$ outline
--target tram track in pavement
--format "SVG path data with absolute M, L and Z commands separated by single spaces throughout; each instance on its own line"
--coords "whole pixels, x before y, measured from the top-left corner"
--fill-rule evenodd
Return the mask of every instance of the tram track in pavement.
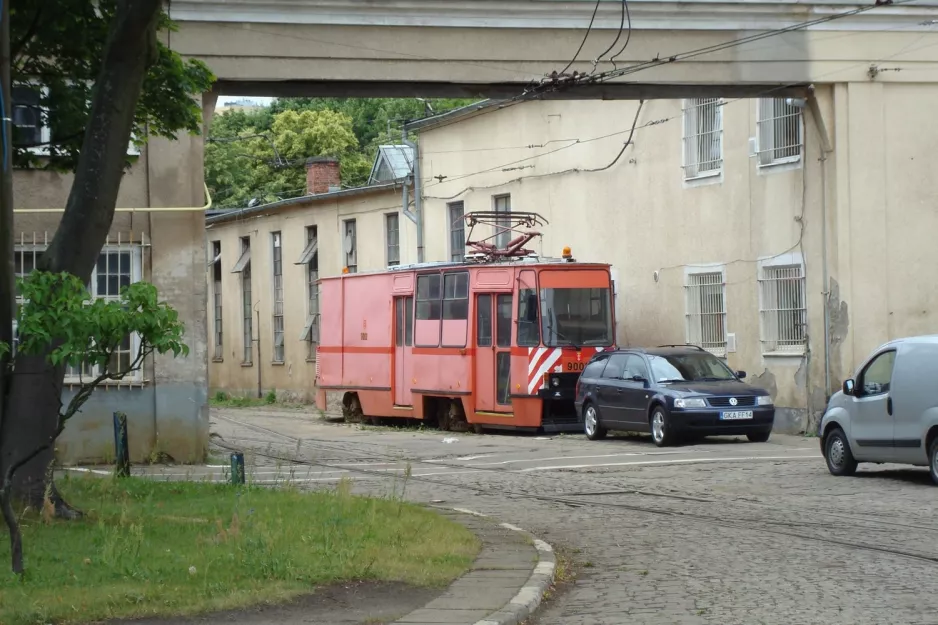
M 469 470 L 496 473 L 507 475 L 520 473 L 511 469 L 475 464 L 452 464 L 436 459 L 428 460 L 376 451 L 357 456 L 347 456 L 339 460 L 352 460 L 373 461 L 383 459 L 389 460 L 387 464 L 404 463 L 424 465 L 428 468 L 449 468 L 461 471 Z M 712 497 L 702 497 L 687 493 L 681 494 L 650 491 L 641 489 L 618 489 L 614 490 L 561 492 L 556 494 L 568 499 L 573 497 L 620 496 L 634 495 L 646 497 L 653 497 L 719 505 L 726 504 L 724 500 Z M 340 446 L 302 439 L 261 426 L 219 416 L 224 420 L 247 428 L 281 437 L 289 441 L 281 445 L 296 448 L 298 442 L 302 446 L 325 451 L 347 453 L 355 451 Z M 930 526 L 889 521 L 870 514 L 860 514 L 875 525 L 906 529 L 912 529 L 938 533 L 938 526 Z M 858 515 L 821 510 L 788 504 L 788 508 L 793 511 L 822 515 L 834 518 L 856 520 Z M 732 504 L 774 508 L 776 504 L 763 500 L 743 499 L 733 498 Z M 668 452 L 640 452 L 635 455 L 668 455 Z M 247 440 L 272 444 L 277 444 L 261 439 L 251 439 L 239 437 L 236 440 Z M 355 441 L 349 445 L 360 445 L 376 446 L 379 444 Z M 824 523 L 801 523 L 806 526 L 824 526 Z M 351 470 L 350 466 L 336 465 L 335 469 Z M 505 461 L 505 463 L 516 463 L 527 462 L 522 460 Z M 387 477 L 386 472 L 377 472 L 376 476 Z M 866 529 L 873 529 L 868 526 L 862 526 Z M 614 457 L 620 454 L 609 454 Z M 319 459 L 333 462 L 330 459 Z
M 803 541 L 834 545 L 844 548 L 884 554 L 931 564 L 938 564 L 938 556 L 814 534 L 818 529 L 831 526 L 822 522 L 784 521 L 737 517 L 730 519 L 717 515 L 613 501 L 592 499 L 586 497 L 649 495 L 711 505 L 724 506 L 729 502 L 713 498 L 707 499 L 678 494 L 644 492 L 637 490 L 562 493 L 549 495 L 499 488 L 498 494 L 505 497 L 533 500 L 576 508 L 583 507 L 625 510 L 645 515 L 665 517 L 727 529 L 734 529 L 771 534 Z M 482 474 L 496 474 L 500 476 L 525 475 L 529 478 L 537 476 L 501 468 L 441 463 L 378 452 L 367 452 L 369 461 L 379 457 L 437 468 L 444 467 Z M 251 453 L 267 459 L 385 478 L 389 477 L 388 472 L 367 469 L 351 464 L 339 464 L 263 452 L 252 448 Z M 238 425 L 281 437 L 298 449 L 305 447 L 326 451 L 350 451 L 319 442 L 312 442 L 259 426 L 219 417 Z M 938 528 L 897 523 L 876 519 L 865 519 L 857 528 L 894 534 L 898 527 L 938 533 Z M 411 474 L 405 479 L 440 487 L 467 490 L 483 495 L 493 495 L 491 487 L 445 481 Z M 856 516 L 811 509 L 801 509 L 805 512 L 842 519 L 846 517 L 856 522 Z M 214 440 L 214 445 L 234 451 L 243 450 Z M 732 504 L 766 506 L 763 502 L 737 501 Z M 840 521 L 837 529 L 850 530 Z M 810 533 L 790 531 L 801 528 Z

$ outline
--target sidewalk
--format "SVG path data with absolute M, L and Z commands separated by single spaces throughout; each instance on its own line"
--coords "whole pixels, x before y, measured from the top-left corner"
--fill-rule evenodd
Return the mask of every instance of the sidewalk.
M 395 625 L 515 625 L 529 616 L 537 607 L 552 581 L 556 561 L 550 546 L 534 538 L 519 528 L 466 511 L 434 508 L 441 514 L 465 526 L 476 534 L 482 542 L 480 553 L 468 572 L 451 584 L 449 588 L 429 604 L 395 621 Z

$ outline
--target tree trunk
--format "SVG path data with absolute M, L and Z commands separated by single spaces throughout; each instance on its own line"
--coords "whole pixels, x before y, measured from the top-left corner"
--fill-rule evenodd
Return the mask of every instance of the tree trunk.
M 88 282 L 111 226 L 137 106 L 147 70 L 156 53 L 156 26 L 161 7 L 161 0 L 119 0 L 109 35 L 100 72 L 96 81 L 92 106 L 73 183 L 62 219 L 52 241 L 37 268 L 46 271 L 71 273 Z M 62 367 L 50 368 L 44 355 L 17 357 L 10 391 L 7 396 L 0 438 L 0 473 L 16 458 L 23 458 L 54 435 L 60 406 L 57 389 L 61 389 L 64 372 Z M 14 497 L 40 508 L 48 483 L 58 513 L 68 516 L 70 510 L 58 496 L 47 474 L 54 456 L 54 446 L 18 470 L 14 482 Z

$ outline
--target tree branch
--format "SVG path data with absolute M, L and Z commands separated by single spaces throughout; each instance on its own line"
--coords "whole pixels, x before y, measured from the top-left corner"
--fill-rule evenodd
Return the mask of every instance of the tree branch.
M 28 41 L 32 39 L 36 34 L 41 22 L 42 12 L 42 8 L 38 7 L 32 21 L 23 36 L 17 41 L 11 45 L 10 58 L 14 61 L 18 58 L 21 51 Z

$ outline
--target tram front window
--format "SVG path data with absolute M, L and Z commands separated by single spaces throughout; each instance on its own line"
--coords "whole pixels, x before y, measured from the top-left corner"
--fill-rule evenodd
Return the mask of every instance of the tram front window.
M 564 346 L 609 346 L 613 344 L 613 333 L 610 306 L 610 288 L 543 288 L 541 292 L 541 316 L 542 336 L 544 344 L 551 347 Z

